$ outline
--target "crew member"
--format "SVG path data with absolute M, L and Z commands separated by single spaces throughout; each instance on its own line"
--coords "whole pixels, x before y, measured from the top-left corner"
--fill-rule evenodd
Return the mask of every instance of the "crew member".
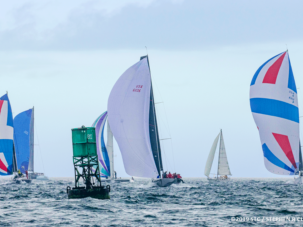
M 169 172 L 167 176 L 168 178 L 172 178 L 172 174 Z

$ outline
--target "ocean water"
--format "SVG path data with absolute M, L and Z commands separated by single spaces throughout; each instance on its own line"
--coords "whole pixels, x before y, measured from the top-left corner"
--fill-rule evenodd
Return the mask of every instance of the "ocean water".
M 31 184 L 15 184 L 9 181 L 0 181 L 0 226 L 135 226 L 270 226 L 303 226 L 303 186 L 294 184 L 292 179 L 234 179 L 227 181 L 209 181 L 205 179 L 184 179 L 186 183 L 165 188 L 156 187 L 148 180 L 137 180 L 133 183 L 111 184 L 111 200 L 99 200 L 90 198 L 69 200 L 66 193 L 66 186 L 73 186 L 73 179 L 55 179 L 45 182 L 36 181 Z

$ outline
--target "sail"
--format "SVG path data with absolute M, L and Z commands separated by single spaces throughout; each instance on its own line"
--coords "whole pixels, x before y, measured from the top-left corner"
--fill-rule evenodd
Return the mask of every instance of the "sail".
M 163 169 L 162 160 L 160 143 L 158 130 L 156 113 L 154 99 L 152 83 L 151 81 L 150 98 L 149 117 L 149 130 L 151 146 L 155 163 L 159 174 Z M 150 67 L 149 63 L 148 56 L 144 56 L 139 59 L 141 60 L 145 58 L 147 59 L 147 62 L 149 67 L 149 71 L 150 71 Z
M 6 93 L 5 95 L 0 98 L 0 175 L 11 175 L 13 172 L 13 136 L 14 132 L 13 125 L 13 119 L 11 106 L 8 97 Z
M 99 116 L 93 124 L 92 127 L 95 127 L 96 139 L 97 151 L 99 162 L 100 171 L 101 177 L 109 177 L 110 175 L 110 164 L 108 155 L 106 147 L 104 141 L 104 128 L 107 117 L 107 112 L 104 112 Z
M 115 178 L 114 167 L 114 159 L 113 142 L 113 136 L 108 120 L 107 123 L 107 148 L 108 154 L 110 165 L 110 178 Z
M 146 57 L 125 71 L 115 84 L 110 94 L 108 102 L 108 119 L 111 129 L 120 149 L 122 156 L 125 169 L 130 176 L 155 178 L 159 175 L 152 152 L 149 131 L 149 122 L 150 100 L 151 78 L 147 60 Z
M 220 132 L 215 139 L 213 143 L 207 160 L 205 168 L 204 175 L 208 177 L 210 173 L 212 165 L 214 159 L 215 153 L 217 147 L 218 141 L 220 134 Z
M 28 170 L 30 158 L 31 132 L 31 131 L 32 109 L 29 109 L 29 110 L 22 112 L 15 117 L 14 120 L 14 143 L 17 162 L 17 168 L 23 173 Z
M 299 167 L 299 112 L 296 86 L 288 52 L 286 51 L 275 56 L 264 63 L 256 72 L 252 80 L 250 88 L 250 103 L 252 114 L 258 129 L 264 156 L 265 167 L 272 173 L 283 175 L 293 175 L 298 173 Z
M 227 158 L 225 146 L 223 136 L 222 130 L 221 129 L 220 136 L 220 143 L 219 152 L 218 169 L 218 175 L 231 175 Z

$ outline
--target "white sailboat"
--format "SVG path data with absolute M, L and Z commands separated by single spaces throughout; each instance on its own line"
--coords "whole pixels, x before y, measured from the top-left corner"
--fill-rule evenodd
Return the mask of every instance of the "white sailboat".
M 220 132 L 215 139 L 211 148 L 207 161 L 205 168 L 204 174 L 206 175 L 209 180 L 215 179 L 216 180 L 225 180 L 230 179 L 226 176 L 231 176 L 231 174 L 227 158 L 225 146 L 223 138 L 222 130 L 220 130 Z M 218 141 L 220 137 L 219 154 L 218 163 L 218 167 L 216 177 L 212 178 L 209 177 L 214 158 L 218 142 Z
M 181 181 L 180 179 L 174 178 L 163 178 L 163 167 L 157 121 L 154 99 L 148 56 L 142 56 L 140 61 L 129 68 L 118 80 L 111 91 L 108 102 L 108 119 L 111 129 L 119 147 L 123 160 L 126 173 L 132 176 L 139 177 L 152 178 L 155 183 L 162 188 Z

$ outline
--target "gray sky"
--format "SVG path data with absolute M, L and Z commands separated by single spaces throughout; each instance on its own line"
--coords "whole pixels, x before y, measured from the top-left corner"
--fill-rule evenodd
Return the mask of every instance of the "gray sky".
M 173 154 L 170 141 L 162 141 L 162 147 L 165 152 L 164 163 L 166 169 L 179 172 L 185 177 L 202 177 L 207 157 L 214 139 L 222 127 L 229 164 L 234 177 L 276 177 L 265 169 L 263 162 L 263 155 L 258 133 L 250 111 L 249 100 L 249 88 L 250 82 L 257 68 L 267 60 L 288 48 L 297 86 L 303 89 L 301 54 L 303 50 L 302 1 L 177 1 L 162 0 L 96 1 L 62 1 L 30 0 L 8 1 L 0 0 L 0 74 L 1 80 L 0 95 L 8 91 L 14 115 L 35 106 L 36 134 L 39 138 L 39 146 L 36 146 L 36 171 L 42 171 L 39 150 L 40 146 L 44 162 L 45 171 L 48 176 L 73 176 L 71 136 L 70 129 L 83 125 L 90 126 L 99 115 L 106 110 L 108 96 L 116 80 L 129 67 L 138 61 L 139 57 L 146 54 L 145 46 L 147 46 L 155 90 L 156 101 L 165 103 L 157 105 L 161 139 L 172 135 Z M 115 143 L 115 167 L 119 176 L 126 176 L 118 147 Z M 298 88 L 300 106 L 303 99 Z

